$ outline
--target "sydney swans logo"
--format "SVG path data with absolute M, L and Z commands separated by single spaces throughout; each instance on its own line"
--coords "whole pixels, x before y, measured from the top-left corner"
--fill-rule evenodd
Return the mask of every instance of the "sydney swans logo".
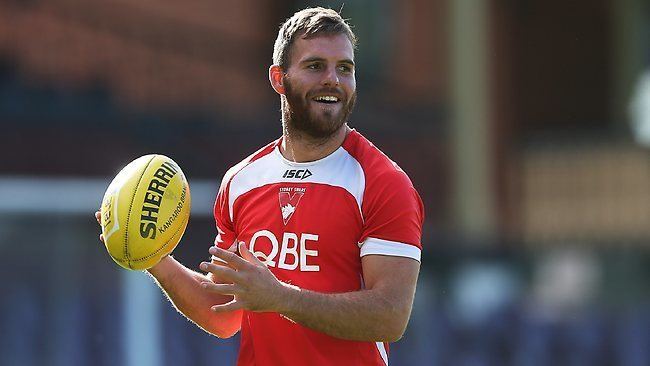
M 279 202 L 282 216 L 284 224 L 286 225 L 295 211 L 297 207 L 300 200 L 304 194 L 306 190 L 305 188 L 289 187 L 280 188 L 279 197 Z

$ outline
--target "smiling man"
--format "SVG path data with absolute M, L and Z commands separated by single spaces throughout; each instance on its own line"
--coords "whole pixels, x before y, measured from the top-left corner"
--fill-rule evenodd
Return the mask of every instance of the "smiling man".
M 356 99 L 354 51 L 356 39 L 349 26 L 335 10 L 311 7 L 296 13 L 282 25 L 275 43 L 272 65 L 269 70 L 270 84 L 280 97 L 282 114 L 282 136 L 251 155 L 228 171 L 222 181 L 214 208 L 218 236 L 209 251 L 213 260 L 199 265 L 208 275 L 193 272 L 169 256 L 149 270 L 178 309 L 203 329 L 220 337 L 228 337 L 242 330 L 238 365 L 388 365 L 388 343 L 402 338 L 410 316 L 420 264 L 423 205 L 409 178 L 399 167 L 347 123 Z

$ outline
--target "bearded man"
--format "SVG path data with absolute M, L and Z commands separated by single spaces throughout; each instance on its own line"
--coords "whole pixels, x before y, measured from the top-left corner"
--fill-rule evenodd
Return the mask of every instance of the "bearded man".
M 356 38 L 346 21 L 333 9 L 309 8 L 296 13 L 281 26 L 274 48 L 273 63 L 269 70 L 270 85 L 280 96 L 282 115 L 282 136 L 251 155 L 230 169 L 223 178 L 214 207 L 214 214 L 218 231 L 214 246 L 209 249 L 213 260 L 199 264 L 205 274 L 194 272 L 169 256 L 148 270 L 178 310 L 204 330 L 219 337 L 229 337 L 242 330 L 238 365 L 388 365 L 388 343 L 401 339 L 410 317 L 420 265 L 422 227 L 424 212 L 421 200 L 408 177 L 398 166 L 347 123 L 356 99 L 356 87 L 354 53 Z

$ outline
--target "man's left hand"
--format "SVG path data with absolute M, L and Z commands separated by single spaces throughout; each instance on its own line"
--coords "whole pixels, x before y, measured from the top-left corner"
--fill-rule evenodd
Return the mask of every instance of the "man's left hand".
M 221 266 L 206 262 L 200 264 L 201 270 L 212 273 L 214 277 L 228 284 L 218 284 L 210 281 L 202 282 L 201 286 L 206 290 L 225 295 L 233 295 L 235 299 L 225 304 L 212 306 L 212 310 L 216 312 L 224 312 L 242 309 L 258 312 L 277 312 L 285 298 L 283 294 L 289 285 L 283 283 L 276 278 L 267 267 L 248 250 L 244 242 L 240 242 L 238 247 L 241 257 L 235 253 L 214 246 L 209 249 L 209 253 L 225 262 L 226 266 Z

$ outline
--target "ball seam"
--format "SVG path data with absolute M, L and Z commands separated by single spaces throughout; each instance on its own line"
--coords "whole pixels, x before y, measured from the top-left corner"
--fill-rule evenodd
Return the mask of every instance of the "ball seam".
M 131 262 L 130 256 L 128 252 L 128 247 L 129 239 L 128 241 L 129 233 L 129 226 L 130 218 L 134 201 L 141 181 L 144 175 L 152 161 L 157 157 L 154 154 L 145 167 L 142 171 L 139 178 L 134 190 L 129 206 L 129 210 L 127 212 L 127 217 L 125 225 L 126 227 L 124 239 L 124 252 L 125 260 L 130 268 L 132 268 L 130 264 Z

